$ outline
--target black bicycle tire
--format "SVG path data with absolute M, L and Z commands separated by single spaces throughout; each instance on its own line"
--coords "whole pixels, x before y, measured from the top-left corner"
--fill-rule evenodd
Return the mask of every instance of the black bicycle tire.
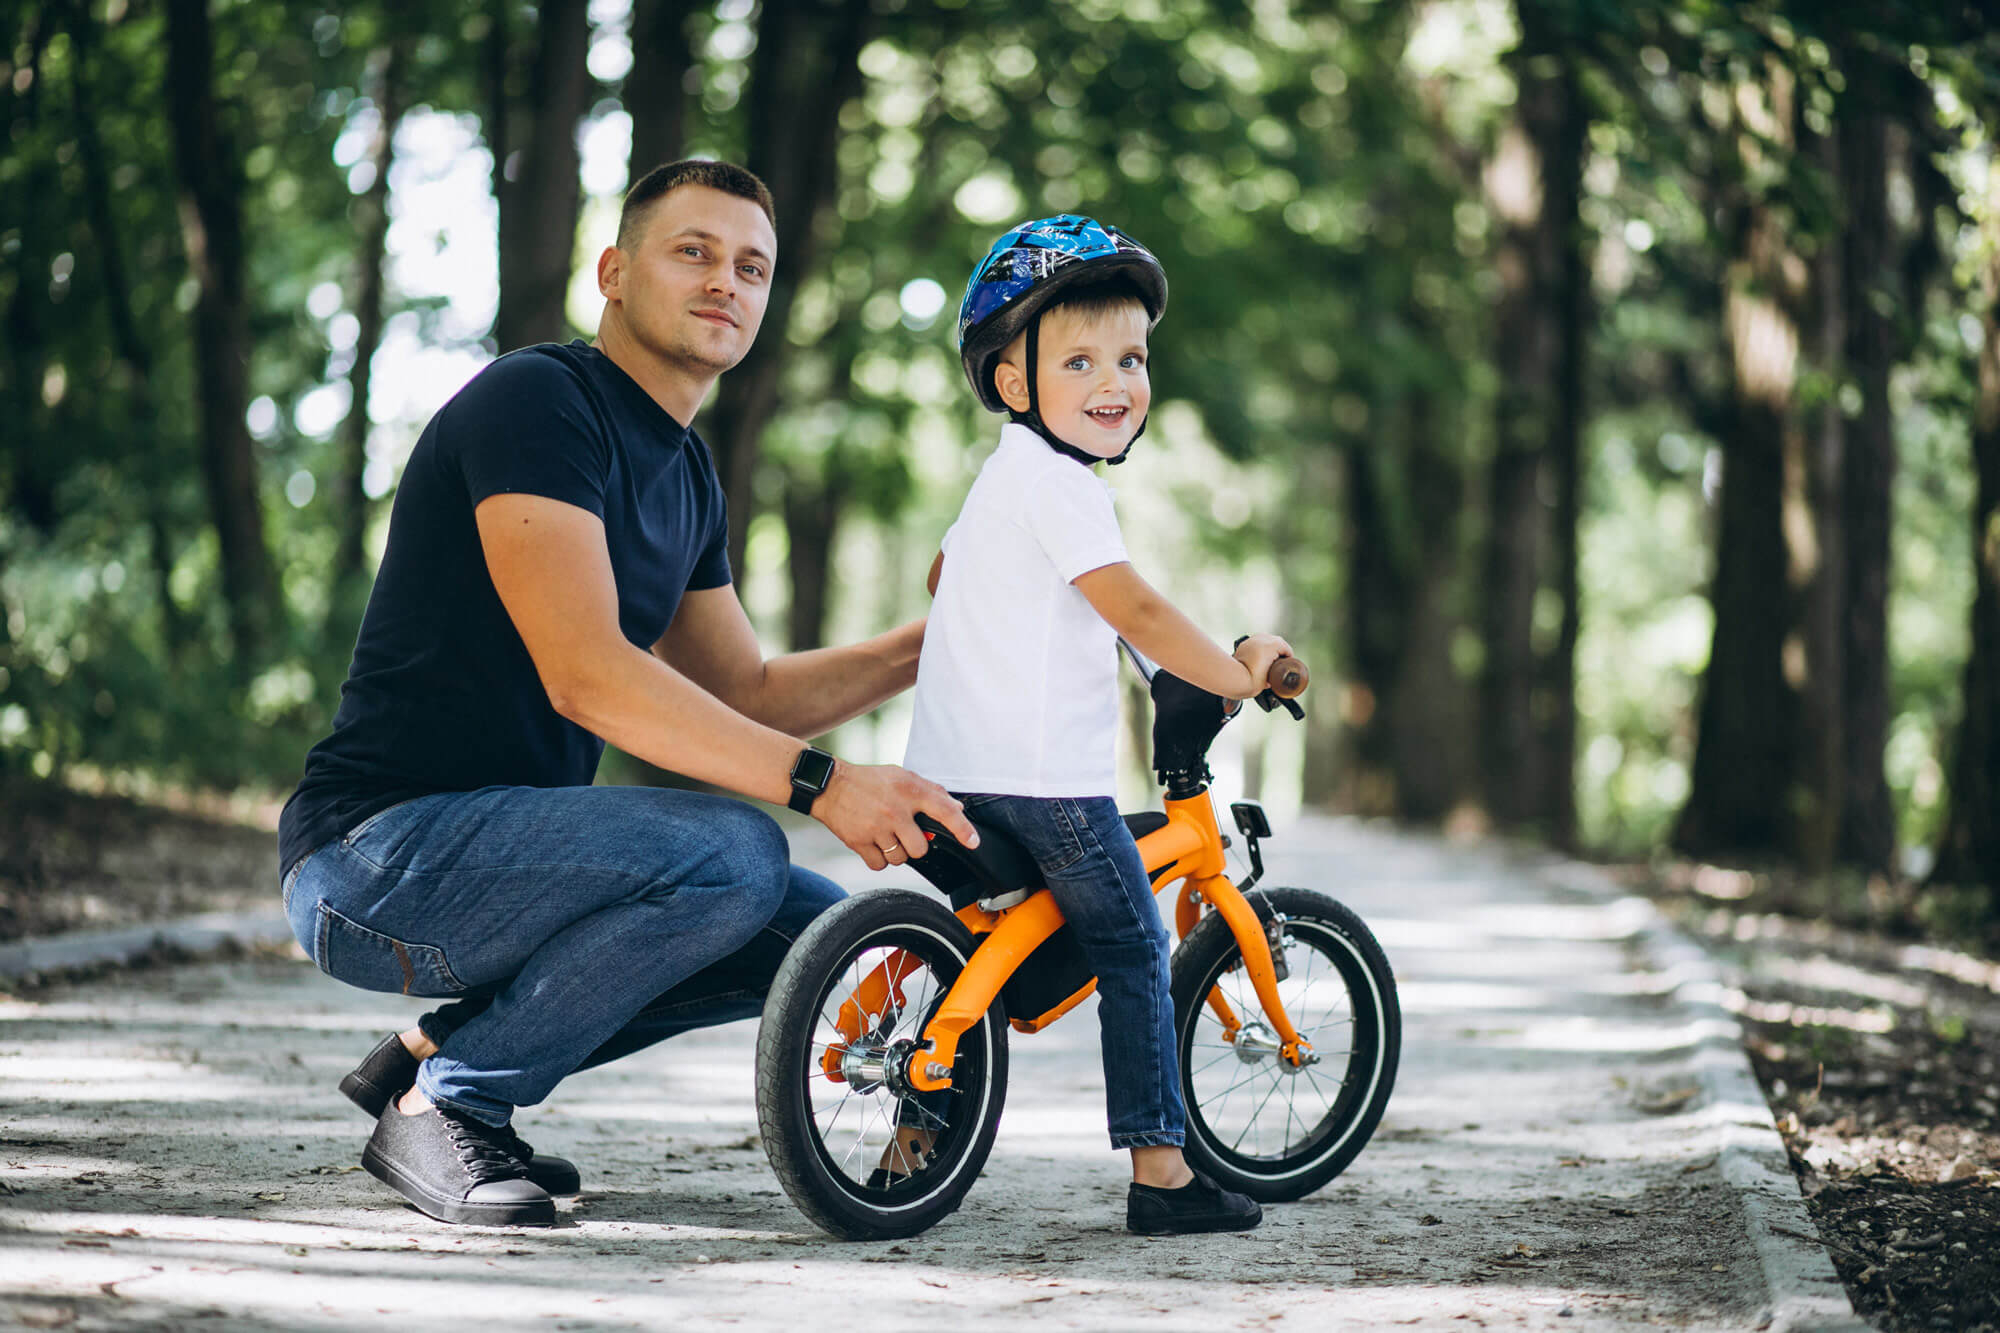
M 833 1168 L 812 1114 L 813 1033 L 818 1013 L 854 956 L 867 948 L 890 944 L 939 948 L 941 958 L 927 960 L 949 984 L 939 961 L 961 970 L 976 944 L 970 931 L 942 904 L 922 893 L 887 888 L 846 899 L 818 917 L 791 947 L 773 982 L 761 1017 L 757 1048 L 757 1102 L 762 1141 L 775 1174 L 800 1211 L 829 1234 L 848 1240 L 896 1240 L 921 1233 L 957 1209 L 987 1160 L 1004 1106 L 1007 1068 L 1007 1029 L 999 1003 L 961 1037 L 953 1087 L 976 1102 L 963 1143 L 955 1143 L 935 1185 L 891 1201 L 839 1175 Z
M 1174 954 L 1172 991 L 1176 1014 L 1176 1048 L 1189 1124 L 1185 1152 L 1192 1165 L 1224 1186 L 1265 1202 L 1291 1201 L 1312 1193 L 1352 1164 L 1379 1124 L 1393 1089 L 1400 1056 L 1401 1016 L 1392 970 L 1378 942 L 1358 915 L 1327 895 L 1298 888 L 1273 888 L 1248 895 L 1263 922 L 1281 913 L 1296 937 L 1300 931 L 1337 951 L 1325 953 L 1346 985 L 1356 1018 L 1353 1065 L 1364 1078 L 1350 1089 L 1344 1079 L 1340 1094 L 1303 1148 L 1274 1157 L 1258 1158 L 1236 1152 L 1223 1142 L 1195 1088 L 1194 1042 L 1209 989 L 1232 964 L 1240 966 L 1241 951 L 1226 921 L 1211 912 L 1192 930 Z

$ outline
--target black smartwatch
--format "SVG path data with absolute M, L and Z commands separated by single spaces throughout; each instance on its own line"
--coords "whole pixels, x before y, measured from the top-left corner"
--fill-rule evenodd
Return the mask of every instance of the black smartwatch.
M 800 753 L 790 770 L 791 792 L 788 803 L 791 809 L 802 814 L 810 814 L 815 800 L 824 792 L 834 772 L 835 760 L 831 754 L 809 746 Z

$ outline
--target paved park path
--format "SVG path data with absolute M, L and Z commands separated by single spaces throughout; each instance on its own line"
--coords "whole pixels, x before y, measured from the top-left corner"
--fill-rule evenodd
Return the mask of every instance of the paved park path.
M 750 1023 L 692 1035 L 573 1080 L 517 1122 L 531 1142 L 580 1161 L 587 1190 L 549 1231 L 452 1228 L 418 1215 L 356 1166 L 368 1124 L 334 1091 L 337 1078 L 386 1030 L 408 1023 L 418 1002 L 349 990 L 279 955 L 131 971 L 0 1003 L 0 1327 L 99 1329 L 646 1329 L 946 1330 L 1044 1328 L 1182 1330 L 1376 1328 L 1859 1328 L 1815 1239 L 1704 956 L 1582 867 L 1308 817 L 1271 842 L 1268 882 L 1329 890 L 1368 918 L 1397 968 L 1406 1023 L 1402 1073 L 1383 1128 L 1350 1170 L 1304 1202 L 1271 1207 L 1261 1230 L 1232 1236 L 1141 1240 L 1122 1232 L 1125 1163 L 1106 1148 L 1094 1013 L 1086 1007 L 1040 1036 L 1015 1038 L 1007 1110 L 990 1164 L 961 1211 L 924 1236 L 900 1243 L 841 1244 L 810 1228 L 775 1183 L 756 1137 Z M 797 855 L 855 885 L 876 882 L 837 846 L 799 834 Z

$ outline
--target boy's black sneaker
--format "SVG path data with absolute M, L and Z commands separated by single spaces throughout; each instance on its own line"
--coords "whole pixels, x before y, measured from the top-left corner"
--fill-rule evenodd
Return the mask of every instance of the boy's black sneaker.
M 1243 1194 L 1223 1189 L 1197 1171 L 1190 1183 L 1175 1190 L 1131 1183 L 1128 1194 L 1127 1230 L 1142 1235 L 1191 1234 L 1252 1229 L 1262 1223 L 1261 1205 Z
M 339 1083 L 339 1091 L 370 1116 L 379 1119 L 384 1109 L 414 1084 L 419 1062 L 404 1046 L 398 1034 L 390 1033 Z M 506 1139 L 509 1152 L 527 1168 L 527 1178 L 551 1195 L 571 1195 L 580 1192 L 580 1174 L 574 1163 L 559 1156 L 539 1154 L 509 1127 L 498 1132 Z
M 509 1132 L 434 1107 L 418 1115 L 406 1115 L 393 1105 L 384 1110 L 362 1156 L 362 1165 L 372 1175 L 392 1187 L 423 1212 L 442 1221 L 511 1226 L 549 1226 L 555 1223 L 554 1202 L 547 1192 L 527 1178 L 526 1167 L 508 1150 Z

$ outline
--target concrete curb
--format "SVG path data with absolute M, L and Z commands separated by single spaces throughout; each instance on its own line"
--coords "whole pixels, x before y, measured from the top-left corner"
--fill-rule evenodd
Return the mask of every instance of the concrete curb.
M 195 954 L 233 943 L 244 946 L 285 945 L 293 940 L 288 920 L 279 913 L 213 913 L 146 925 L 23 939 L 0 945 L 0 978 L 16 979 L 32 974 L 129 962 L 163 946 Z
M 1728 988 L 1716 961 L 1648 900 L 1631 895 L 1596 866 L 1566 861 L 1539 867 L 1537 873 L 1558 884 L 1615 900 L 1640 923 L 1634 933 L 1639 948 L 1668 980 L 1667 996 L 1692 1015 L 1696 1035 L 1691 1061 L 1703 1093 L 1699 1118 L 1713 1136 L 1722 1177 L 1741 1197 L 1750 1242 L 1759 1257 L 1770 1297 L 1768 1320 L 1757 1327 L 1779 1333 L 1863 1333 L 1873 1327 L 1856 1314 L 1806 1208 L 1776 1124 L 1744 1050 L 1740 1023 L 1722 1002 Z

